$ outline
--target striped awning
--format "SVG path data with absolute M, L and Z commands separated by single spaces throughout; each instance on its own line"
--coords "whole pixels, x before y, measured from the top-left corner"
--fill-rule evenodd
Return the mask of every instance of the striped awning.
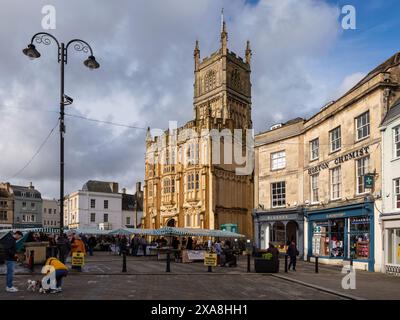
M 246 236 L 240 234 L 222 230 L 199 229 L 193 228 L 185 228 L 167 227 L 163 227 L 163 228 L 155 230 L 155 235 L 160 236 L 202 236 L 206 237 L 227 238 L 242 238 Z

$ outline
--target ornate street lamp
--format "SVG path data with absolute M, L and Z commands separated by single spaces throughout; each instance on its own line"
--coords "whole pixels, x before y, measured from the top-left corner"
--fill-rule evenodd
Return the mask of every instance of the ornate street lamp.
M 91 69 L 96 69 L 100 66 L 93 55 L 92 49 L 88 43 L 79 39 L 74 39 L 68 42 L 67 44 L 61 43 L 51 34 L 45 32 L 41 32 L 36 34 L 32 37 L 31 42 L 22 52 L 31 59 L 39 58 L 41 55 L 33 43 L 48 45 L 52 44 L 52 39 L 57 44 L 58 50 L 58 63 L 60 63 L 60 69 L 61 73 L 60 82 L 60 116 L 59 120 L 60 136 L 60 220 L 60 233 L 63 233 L 64 223 L 64 136 L 65 132 L 64 115 L 64 106 L 70 104 L 74 101 L 64 94 L 64 67 L 67 63 L 68 53 L 68 47 L 72 44 L 75 51 L 80 51 L 87 54 L 90 53 L 89 57 L 84 61 L 84 65 Z

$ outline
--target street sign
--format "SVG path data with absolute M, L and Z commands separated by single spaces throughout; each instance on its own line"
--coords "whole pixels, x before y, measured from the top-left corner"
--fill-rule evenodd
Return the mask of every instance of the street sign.
M 217 266 L 217 254 L 209 253 L 205 253 L 204 258 L 204 265 L 207 266 Z
M 365 188 L 372 189 L 374 185 L 374 175 L 372 174 L 365 174 L 364 177 L 364 184 Z
M 80 252 L 74 252 L 72 255 L 72 266 L 83 266 L 84 264 L 84 253 Z

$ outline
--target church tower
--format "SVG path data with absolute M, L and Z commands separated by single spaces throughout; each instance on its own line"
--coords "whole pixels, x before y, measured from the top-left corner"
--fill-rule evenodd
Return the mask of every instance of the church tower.
M 220 229 L 228 225 L 249 238 L 253 237 L 252 227 L 253 185 L 252 174 L 242 175 L 236 173 L 236 169 L 244 166 L 231 162 L 225 161 L 224 147 L 233 143 L 232 136 L 230 141 L 221 134 L 220 152 L 214 152 L 212 138 L 202 132 L 216 129 L 219 133 L 242 129 L 243 137 L 247 129 L 252 129 L 251 110 L 251 88 L 250 75 L 251 51 L 249 41 L 245 48 L 245 59 L 228 50 L 228 35 L 226 23 L 221 17 L 220 44 L 219 49 L 208 57 L 201 59 L 199 40 L 196 41 L 193 54 L 194 60 L 194 90 L 193 105 L 194 117 L 184 125 L 174 130 L 174 134 L 167 131 L 161 136 L 153 137 L 148 129 L 146 137 L 146 155 L 143 223 L 146 228 L 157 228 L 168 226 L 208 229 Z M 248 147 L 244 138 L 241 145 L 243 155 Z M 150 163 L 155 159 L 167 159 L 161 163 Z M 188 134 L 188 130 L 196 133 L 194 138 Z M 214 161 L 217 153 L 220 158 L 219 162 Z
M 196 120 L 201 127 L 206 127 L 207 122 L 211 117 L 216 123 L 217 119 L 222 119 L 223 123 L 223 127 L 233 129 L 248 129 L 252 128 L 251 112 L 251 90 L 250 73 L 251 51 L 249 42 L 247 42 L 245 53 L 245 60 L 228 50 L 227 46 L 228 40 L 228 35 L 225 20 L 221 23 L 220 46 L 219 50 L 200 61 L 200 55 L 199 42 L 196 41 L 194 53 L 194 111 Z

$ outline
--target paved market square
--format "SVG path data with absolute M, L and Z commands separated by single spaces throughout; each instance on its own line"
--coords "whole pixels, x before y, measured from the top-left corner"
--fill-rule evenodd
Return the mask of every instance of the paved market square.
M 219 300 L 338 300 L 361 299 L 400 299 L 400 278 L 377 273 L 362 271 L 356 271 L 356 290 L 344 290 L 341 286 L 342 279 L 345 275 L 339 267 L 320 265 L 318 275 L 314 270 L 314 264 L 305 262 L 298 262 L 297 272 L 284 273 L 284 264 L 281 258 L 281 271 L 277 274 L 262 274 L 254 272 L 254 264 L 251 260 L 251 273 L 247 272 L 247 256 L 240 256 L 237 267 L 215 267 L 210 274 L 202 262 L 184 263 L 171 262 L 171 273 L 166 273 L 166 261 L 158 261 L 156 256 L 138 257 L 127 256 L 127 272 L 122 274 L 122 257 L 117 255 L 97 251 L 93 257 L 87 257 L 85 266 L 81 272 L 70 270 L 69 275 L 64 279 L 63 292 L 56 294 L 42 294 L 26 291 L 26 283 L 28 279 L 41 279 L 40 266 L 36 267 L 34 273 L 21 266 L 16 267 L 15 285 L 21 290 L 17 293 L 8 293 L 0 289 L 0 300 L 109 300 L 136 300 L 140 299 L 151 300 L 200 300 L 204 299 Z M 0 268 L 0 286 L 5 287 L 5 267 L 3 264 Z

